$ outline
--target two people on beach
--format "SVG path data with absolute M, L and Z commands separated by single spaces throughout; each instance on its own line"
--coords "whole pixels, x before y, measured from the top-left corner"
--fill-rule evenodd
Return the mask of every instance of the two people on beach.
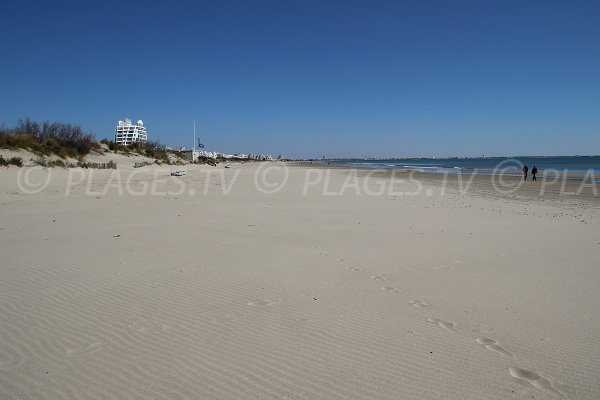
M 529 169 L 526 163 L 523 167 L 522 169 L 524 180 L 527 180 Z M 532 176 L 532 180 L 536 181 L 536 175 L 538 171 L 537 167 L 534 165 L 531 171 Z

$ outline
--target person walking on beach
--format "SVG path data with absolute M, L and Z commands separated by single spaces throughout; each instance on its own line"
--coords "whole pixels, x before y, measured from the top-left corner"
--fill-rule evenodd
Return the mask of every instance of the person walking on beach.
M 538 171 L 536 165 L 534 165 L 531 171 L 532 175 L 532 180 L 535 181 L 536 179 L 536 175 Z
M 524 164 L 523 168 L 522 169 L 523 174 L 524 178 L 525 181 L 527 178 L 528 172 L 528 168 L 527 164 Z

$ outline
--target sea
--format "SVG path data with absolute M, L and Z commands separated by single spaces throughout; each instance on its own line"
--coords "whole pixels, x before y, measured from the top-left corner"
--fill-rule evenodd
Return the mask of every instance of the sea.
M 517 156 L 513 157 L 451 158 L 409 158 L 387 159 L 342 159 L 322 160 L 321 162 L 331 165 L 355 168 L 384 169 L 400 169 L 436 173 L 461 173 L 494 174 L 498 173 L 519 175 L 525 163 L 528 167 L 530 172 L 535 165 L 540 174 L 549 173 L 556 173 L 572 175 L 593 175 L 592 179 L 600 177 L 600 156 Z

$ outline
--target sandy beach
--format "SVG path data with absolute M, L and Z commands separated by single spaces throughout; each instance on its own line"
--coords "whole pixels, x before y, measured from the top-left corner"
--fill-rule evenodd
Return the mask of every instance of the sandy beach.
M 472 189 L 462 192 L 454 179 L 443 187 L 439 178 L 420 175 L 419 186 L 408 180 L 391 185 L 389 176 L 271 163 L 173 167 L 151 166 L 136 169 L 119 161 L 119 170 L 1 168 L 0 178 L 0 399 L 587 399 L 600 398 L 600 268 L 600 202 L 589 186 L 578 195 L 561 196 L 556 188 L 542 193 L 530 184 L 500 195 L 478 177 Z M 187 176 L 172 178 L 168 171 L 185 168 Z

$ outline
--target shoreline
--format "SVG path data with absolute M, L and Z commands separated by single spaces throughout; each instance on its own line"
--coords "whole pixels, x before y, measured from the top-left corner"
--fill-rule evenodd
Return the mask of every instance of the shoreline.
M 496 171 L 496 169 L 484 168 L 442 167 L 413 166 L 409 167 L 389 166 L 376 167 L 372 165 L 349 165 L 330 163 L 326 161 L 289 161 L 296 164 L 307 166 L 350 169 L 367 170 L 413 171 L 423 173 L 441 175 L 449 175 L 458 174 L 469 175 L 473 174 L 486 176 L 490 175 L 497 176 L 501 175 L 506 176 L 522 177 L 521 171 L 514 169 Z M 587 170 L 571 170 L 567 169 L 561 170 L 549 168 L 545 169 L 539 169 L 538 178 L 555 178 L 589 182 L 600 182 L 600 170 L 589 169 Z M 585 180 L 589 175 L 593 176 L 592 180 Z M 531 173 L 529 170 L 528 179 L 532 177 Z
M 291 166 L 312 169 L 319 169 L 337 171 L 345 171 L 363 177 L 368 176 L 387 179 L 396 179 L 413 180 L 426 184 L 445 188 L 463 193 L 471 193 L 496 198 L 504 198 L 543 201 L 544 199 L 566 201 L 584 201 L 594 206 L 600 206 L 600 181 L 589 182 L 581 180 L 576 176 L 565 175 L 551 179 L 538 175 L 538 179 L 534 182 L 529 175 L 527 181 L 523 181 L 522 175 L 504 174 L 443 173 L 425 172 L 405 169 L 381 168 L 354 168 L 350 166 L 314 164 L 303 162 L 288 162 Z

